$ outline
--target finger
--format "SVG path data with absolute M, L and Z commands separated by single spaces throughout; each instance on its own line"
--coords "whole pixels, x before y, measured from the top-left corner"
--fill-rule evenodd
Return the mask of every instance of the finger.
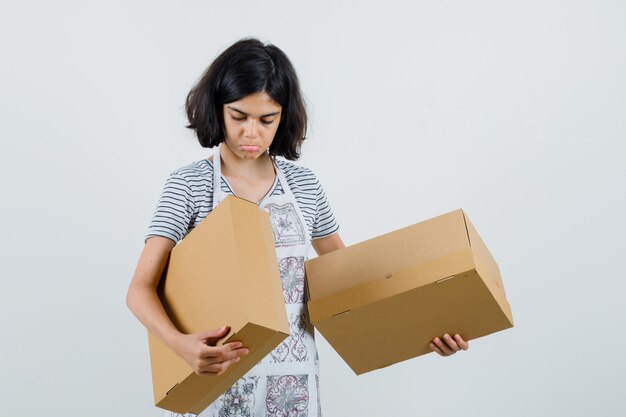
M 216 348 L 208 348 L 212 350 L 206 352 L 204 355 L 204 358 L 211 359 L 215 359 L 221 362 L 221 361 L 230 360 L 236 357 L 245 355 L 249 353 L 249 349 L 242 347 L 239 342 L 238 348 L 233 348 L 229 346 L 223 346 Z
M 196 371 L 197 376 L 198 375 L 210 377 L 218 376 L 219 375 L 215 372 L 201 371 Z
M 468 350 L 469 346 L 469 344 L 466 340 L 465 342 L 462 337 L 458 334 L 457 333 L 454 337 L 455 341 L 456 339 L 457 344 L 460 348 L 464 350 Z
M 221 361 L 220 363 L 216 363 L 202 367 L 199 370 L 198 374 L 203 375 L 209 374 L 214 376 L 219 375 L 220 375 L 227 369 L 226 365 L 225 367 Z
M 446 333 L 443 337 L 444 340 L 451 349 L 456 352 L 457 351 L 461 350 L 461 349 L 457 344 L 455 340 L 448 334 Z
M 229 326 L 226 326 L 226 325 L 219 328 L 208 331 L 201 333 L 201 336 L 203 339 L 215 337 L 218 337 L 225 334 L 229 331 Z
M 207 359 L 212 358 L 210 359 L 219 358 L 222 354 L 222 350 L 219 348 L 207 346 L 206 346 L 202 348 L 201 347 L 200 358 L 205 359 Z
M 435 345 L 445 353 L 448 355 L 451 355 L 455 353 L 448 345 L 443 342 L 440 338 L 436 337 L 434 340 Z
M 205 343 L 214 347 L 218 341 L 228 334 L 230 330 L 230 326 L 222 326 L 221 328 L 212 330 L 213 331 L 206 332 L 202 334 L 202 338 Z
M 232 343 L 228 343 L 224 345 L 220 346 L 206 346 L 206 345 L 202 347 L 201 356 L 203 358 L 220 357 L 229 352 L 234 350 L 241 349 L 244 345 L 240 342 L 234 342 Z
M 249 350 L 245 348 L 240 348 L 242 349 L 238 349 L 230 350 L 226 351 L 216 359 L 218 359 L 222 362 L 229 361 L 242 356 L 248 354 Z
M 210 367 L 223 366 L 228 366 L 233 363 L 237 362 L 241 359 L 241 355 L 237 355 L 235 356 L 229 357 L 223 360 L 215 358 L 210 359 L 200 362 L 199 368 L 204 369 L 209 369 Z
M 448 355 L 442 352 L 435 344 L 431 342 L 429 345 L 432 350 L 437 353 L 441 356 L 448 356 Z
M 241 348 L 243 347 L 243 343 L 239 341 L 234 341 L 232 342 L 227 343 L 223 345 L 222 346 L 222 347 L 229 348 L 232 350 Z
M 233 359 L 221 362 L 221 364 L 219 364 L 221 368 L 221 369 L 217 374 L 217 375 L 221 375 L 222 374 L 233 364 L 239 361 L 240 359 L 240 357 L 235 357 Z

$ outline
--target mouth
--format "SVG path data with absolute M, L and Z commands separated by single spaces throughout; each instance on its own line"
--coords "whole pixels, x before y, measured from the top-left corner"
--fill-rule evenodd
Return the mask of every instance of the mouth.
M 254 145 L 240 145 L 240 148 L 246 152 L 258 152 L 261 148 L 260 146 Z

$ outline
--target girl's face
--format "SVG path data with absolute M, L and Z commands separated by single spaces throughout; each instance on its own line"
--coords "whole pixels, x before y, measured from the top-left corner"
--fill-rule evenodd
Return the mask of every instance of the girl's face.
M 253 160 L 264 154 L 271 144 L 280 123 L 281 106 L 277 103 L 265 92 L 252 94 L 234 102 L 224 104 L 223 108 L 225 132 L 225 142 L 231 152 L 236 156 L 242 159 Z

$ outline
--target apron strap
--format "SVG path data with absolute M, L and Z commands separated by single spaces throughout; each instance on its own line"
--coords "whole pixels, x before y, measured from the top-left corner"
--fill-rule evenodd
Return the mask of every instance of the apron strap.
M 211 210 L 213 210 L 225 197 L 225 193 L 221 189 L 221 160 L 220 151 L 221 143 L 217 146 L 217 150 L 213 156 L 213 200 Z
M 284 195 L 285 194 L 293 194 L 291 189 L 284 174 L 280 168 L 279 167 L 274 157 L 271 157 L 273 163 L 279 180 L 282 186 Z

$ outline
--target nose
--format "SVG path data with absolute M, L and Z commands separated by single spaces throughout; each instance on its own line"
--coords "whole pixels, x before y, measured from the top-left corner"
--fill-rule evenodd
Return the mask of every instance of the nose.
M 258 137 L 258 120 L 253 119 L 249 118 L 245 126 L 244 133 L 246 137 L 254 138 Z

